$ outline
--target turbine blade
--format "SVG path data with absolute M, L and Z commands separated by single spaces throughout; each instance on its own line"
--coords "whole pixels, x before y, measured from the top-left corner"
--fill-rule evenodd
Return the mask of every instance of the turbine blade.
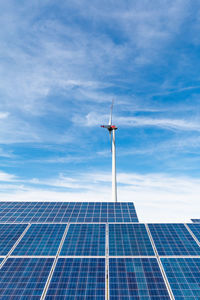
M 114 102 L 114 99 L 112 99 L 111 110 L 109 122 L 109 125 L 112 125 L 112 114 Z

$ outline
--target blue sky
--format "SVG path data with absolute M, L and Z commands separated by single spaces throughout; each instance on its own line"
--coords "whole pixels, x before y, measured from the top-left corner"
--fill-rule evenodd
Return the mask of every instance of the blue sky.
M 57 1 L 53 0 L 33 1 L 7 1 L 0 3 L 0 177 L 0 200 L 83 201 L 111 201 L 111 157 L 108 134 L 99 126 L 108 122 L 111 100 L 115 99 L 113 122 L 119 127 L 117 131 L 117 161 L 119 201 L 134 201 L 141 221 L 187 221 L 191 218 L 199 217 L 200 171 L 200 112 L 199 108 L 200 76 L 200 1 L 173 0 L 151 1 L 142 0 L 130 1 Z

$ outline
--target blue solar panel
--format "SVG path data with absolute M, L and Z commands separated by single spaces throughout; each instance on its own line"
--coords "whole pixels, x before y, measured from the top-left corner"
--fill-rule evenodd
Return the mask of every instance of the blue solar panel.
M 160 270 L 157 262 L 155 258 L 109 258 L 109 268 L 110 300 L 141 299 L 170 299 Z
M 105 225 L 103 224 L 71 224 L 69 228 L 61 251 L 61 255 L 65 255 L 72 256 L 74 255 L 79 256 L 104 256 L 105 254 Z
M 192 219 L 190 220 L 194 223 L 200 223 L 200 219 Z
M 1 299 L 8 300 L 12 299 L 13 300 L 18 299 L 22 300 L 29 299 L 39 300 L 41 296 L 53 262 L 53 259 L 43 258 L 9 258 L 0 270 L 0 295 Z
M 15 243 L 21 235 L 27 226 L 27 224 L 0 224 L 0 255 L 7 255 L 8 253 L 14 245 Z
M 32 224 L 31 226 L 14 251 L 12 254 L 15 255 L 56 255 L 57 251 L 63 235 L 66 225 L 62 224 Z
M 57 263 L 50 285 L 47 292 L 46 300 L 59 299 L 65 300 L 74 299 L 101 300 L 105 299 L 105 259 L 101 258 L 60 258 Z
M 136 255 L 140 256 L 145 255 L 155 255 L 149 238 L 144 224 L 109 224 L 109 255 L 114 256 L 131 256 Z
M 199 242 L 200 242 L 200 224 L 187 224 L 190 229 L 196 237 Z
M 138 222 L 138 220 L 135 209 L 133 203 L 116 203 L 84 202 L 16 202 L 0 202 L 0 223 L 64 223 L 70 222 L 81 223 L 90 223 L 94 222 L 98 223 L 107 222 Z
M 172 290 L 176 300 L 187 299 L 187 300 L 200 299 L 200 258 L 162 258 L 161 261 L 162 263 Z
M 149 224 L 149 228 L 151 232 L 153 239 L 159 255 L 200 255 L 200 248 L 184 225 L 185 224 Z

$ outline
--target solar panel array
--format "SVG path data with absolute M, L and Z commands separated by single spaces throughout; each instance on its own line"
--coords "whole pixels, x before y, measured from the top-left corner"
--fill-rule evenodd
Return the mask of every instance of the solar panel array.
M 71 224 L 70 226 L 61 251 L 61 255 L 68 256 L 105 256 L 105 224 Z
M 168 278 L 169 282 L 171 285 L 173 293 L 176 299 L 200 299 L 200 259 L 198 258 L 162 258 L 161 260 Z
M 129 202 L 125 203 L 88 202 L 0 202 L 0 223 L 65 223 L 69 222 L 73 223 L 80 223 L 119 222 L 138 222 L 138 220 L 135 209 L 133 203 Z
M 105 259 L 101 258 L 59 258 L 45 299 L 48 300 L 55 298 L 60 299 L 81 299 L 96 300 L 105 299 Z
M 129 299 L 170 299 L 166 286 L 157 262 L 155 258 L 111 258 L 109 262 L 109 269 L 110 291 L 110 299 L 114 300 Z
M 146 256 L 151 255 L 149 256 L 154 256 L 154 252 L 144 224 L 109 224 L 109 255 L 114 256 Z
M 200 223 L 200 219 L 192 219 L 190 220 L 194 223 Z
M 103 300 L 150 299 L 156 300 L 163 299 L 200 299 L 200 224 L 139 224 L 133 204 L 129 203 L 90 203 L 80 204 L 60 203 L 29 203 L 28 210 L 25 204 L 2 202 L 0 206 L 0 220 L 4 220 L 4 224 L 0 224 L 0 299 L 10 299 L 14 300 L 37 299 Z M 95 215 L 100 206 L 100 213 L 99 218 Z
M 188 231 L 184 224 L 149 224 L 149 228 L 155 244 L 159 255 L 200 255 L 200 248 L 197 244 L 194 239 Z

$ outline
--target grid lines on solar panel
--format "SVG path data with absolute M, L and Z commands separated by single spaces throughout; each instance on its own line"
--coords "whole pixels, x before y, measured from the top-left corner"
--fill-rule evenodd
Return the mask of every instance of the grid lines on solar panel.
M 194 223 L 192 224 L 187 224 L 189 228 L 193 233 L 199 242 L 200 242 L 200 224 Z
M 39 300 L 41 296 L 53 262 L 53 259 L 47 258 L 9 258 L 0 270 L 0 295 L 1 299 L 8 300 L 8 299 L 17 300 L 21 299 Z
M 22 239 L 17 246 L 12 254 L 13 255 L 33 255 L 31 256 L 38 255 L 56 255 L 59 246 L 65 229 L 67 225 L 61 224 L 32 224 Z
M 105 254 L 105 225 L 103 224 L 70 224 L 61 252 L 61 255 L 70 256 L 104 256 Z
M 185 224 L 148 224 L 152 236 L 159 255 L 163 256 L 166 255 L 200 255 L 200 248 L 191 235 L 184 225 Z
M 156 258 L 109 258 L 109 282 L 110 300 L 143 299 L 170 299 L 169 295 L 160 270 Z
M 50 283 L 45 300 L 59 299 L 66 300 L 72 299 L 75 300 L 85 299 L 90 300 L 101 300 L 105 299 L 105 259 L 101 258 L 59 258 Z
M 149 238 L 144 224 L 109 224 L 109 255 L 114 256 L 137 256 L 148 255 L 153 256 L 155 255 Z
M 200 258 L 161 258 L 161 260 L 169 282 L 174 295 L 176 300 L 188 299 L 189 300 L 200 299 Z
M 86 202 L 18 202 L 2 202 L 0 205 L 0 222 L 15 223 L 58 223 L 77 222 L 81 223 L 104 222 L 138 222 L 138 220 L 135 209 L 133 203 L 114 203 Z
M 8 253 L 14 245 L 15 243 L 19 238 L 27 226 L 27 224 L 0 224 L 0 255 L 7 255 Z

